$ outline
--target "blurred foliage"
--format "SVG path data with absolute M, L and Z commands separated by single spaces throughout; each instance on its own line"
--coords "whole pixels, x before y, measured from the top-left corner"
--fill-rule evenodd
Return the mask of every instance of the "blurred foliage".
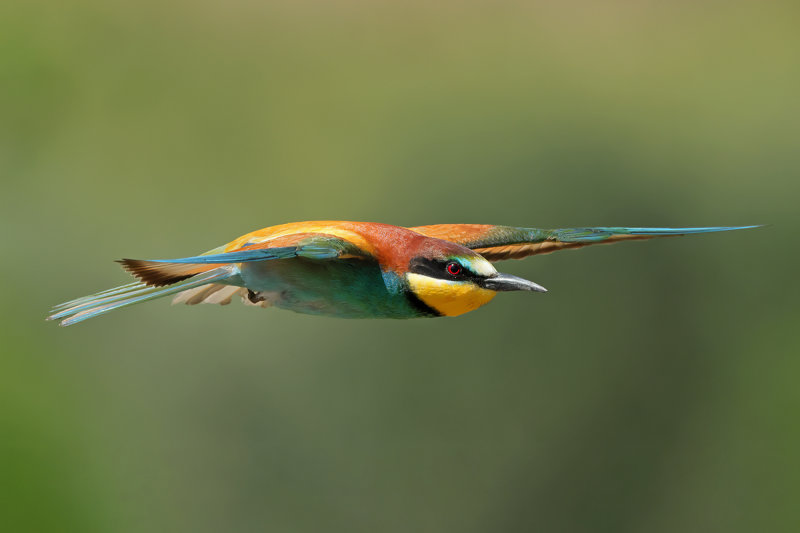
M 0 528 L 19 532 L 418 531 L 798 531 L 800 462 L 797 252 L 800 91 L 796 2 L 515 2 L 203 1 L 13 0 L 0 4 L 0 216 L 4 234 L 0 323 Z M 345 321 L 232 306 L 172 307 L 165 301 L 126 310 L 65 330 L 42 320 L 50 305 L 126 281 L 111 258 L 193 255 L 257 228 L 290 221 L 331 218 L 407 224 L 475 222 L 531 226 L 772 224 L 761 230 L 588 249 L 503 264 L 502 269 L 541 282 L 549 294 L 502 294 L 490 306 L 460 318 L 411 321 Z

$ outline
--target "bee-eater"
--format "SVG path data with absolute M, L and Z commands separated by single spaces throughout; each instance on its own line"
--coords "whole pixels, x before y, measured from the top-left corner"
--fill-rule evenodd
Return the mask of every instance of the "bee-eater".
M 541 285 L 515 276 L 498 273 L 492 262 L 596 244 L 660 237 L 753 228 L 758 226 L 678 228 L 599 227 L 556 229 L 543 229 L 471 224 L 445 224 L 407 228 L 377 223 L 324 221 L 283 224 L 254 231 L 198 256 L 164 260 L 121 259 L 120 264 L 140 281 L 70 301 L 55 307 L 49 320 L 60 320 L 63 327 L 127 306 L 177 293 L 172 303 L 205 303 L 228 304 L 237 293 L 246 304 L 277 307 L 301 313 L 350 318 L 402 318 L 456 316 L 484 306 L 500 291 L 547 291 Z

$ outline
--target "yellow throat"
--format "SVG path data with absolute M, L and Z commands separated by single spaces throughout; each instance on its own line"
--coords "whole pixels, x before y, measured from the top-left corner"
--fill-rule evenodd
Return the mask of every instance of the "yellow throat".
M 454 281 L 438 279 L 410 272 L 407 277 L 411 289 L 420 300 L 433 309 L 445 316 L 457 316 L 476 309 L 488 303 L 496 295 L 495 291 L 482 288 L 472 282 Z

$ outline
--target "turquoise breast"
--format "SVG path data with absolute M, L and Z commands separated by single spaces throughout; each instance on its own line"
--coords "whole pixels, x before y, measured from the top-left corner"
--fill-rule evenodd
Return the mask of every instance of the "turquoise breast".
M 302 258 L 293 258 L 241 264 L 241 276 L 244 286 L 251 290 L 256 298 L 267 301 L 273 306 L 305 314 L 322 315 L 346 318 L 410 318 L 439 316 L 410 293 L 406 284 L 398 274 L 382 272 L 376 261 L 361 259 L 347 259 L 322 261 Z

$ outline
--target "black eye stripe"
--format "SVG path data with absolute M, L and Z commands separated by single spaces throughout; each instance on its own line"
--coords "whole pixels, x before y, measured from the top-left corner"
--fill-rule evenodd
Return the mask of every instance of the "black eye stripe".
M 462 281 L 479 280 L 485 278 L 470 271 L 460 263 L 448 260 L 444 261 L 421 258 L 416 258 L 411 261 L 408 271 L 429 277 L 438 279 Z M 454 263 L 460 267 L 458 274 L 454 275 L 449 272 L 448 266 Z

